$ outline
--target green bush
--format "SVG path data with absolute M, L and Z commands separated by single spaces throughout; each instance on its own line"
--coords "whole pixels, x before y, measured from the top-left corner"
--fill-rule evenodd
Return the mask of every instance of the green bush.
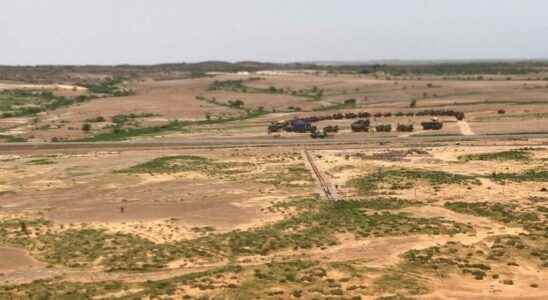
M 448 202 L 443 206 L 446 208 L 459 213 L 468 214 L 479 216 L 488 217 L 492 219 L 506 223 L 521 223 L 534 222 L 539 220 L 537 214 L 530 212 L 520 212 L 516 205 L 499 203 L 485 202 Z
M 535 169 L 530 170 L 520 173 L 494 173 L 489 177 L 495 181 L 500 182 L 510 181 L 511 182 L 548 182 L 548 170 L 541 168 Z
M 447 185 L 452 184 L 480 184 L 479 180 L 473 176 L 456 174 L 439 171 L 412 169 L 391 169 L 387 170 L 382 170 L 370 175 L 353 179 L 348 183 L 357 188 L 360 193 L 365 194 L 369 194 L 374 192 L 379 189 L 383 185 L 388 186 L 389 189 L 409 189 L 415 186 L 417 181 L 425 181 L 429 183 L 433 186 Z
M 512 150 L 508 151 L 498 152 L 493 153 L 473 154 L 459 156 L 458 159 L 464 161 L 505 161 L 514 160 L 519 161 L 528 160 L 532 157 L 529 152 L 521 150 Z
M 417 100 L 416 99 L 412 99 L 409 106 L 411 108 L 416 108 L 417 104 Z

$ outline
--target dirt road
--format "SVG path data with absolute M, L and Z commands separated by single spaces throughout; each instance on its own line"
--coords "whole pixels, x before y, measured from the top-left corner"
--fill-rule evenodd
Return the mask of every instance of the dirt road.
M 458 121 L 457 124 L 460 129 L 462 135 L 467 136 L 475 135 L 475 134 L 472 130 L 468 123 L 465 121 Z
M 530 139 L 548 139 L 548 132 L 540 132 L 536 133 L 521 133 L 493 135 L 487 134 L 463 136 L 459 135 L 439 136 L 383 137 L 344 137 L 321 140 L 315 140 L 308 138 L 293 138 L 283 139 L 261 138 L 231 138 L 191 139 L 169 142 L 159 141 L 137 142 L 79 142 L 71 143 L 67 142 L 61 143 L 0 143 L 0 153 L 12 153 L 27 150 L 67 150 L 90 149 L 156 149 L 169 148 L 192 149 L 227 148 L 258 147 L 297 147 L 348 146 L 368 146 L 391 145 L 388 147 L 397 147 L 397 145 L 408 145 L 427 144 L 432 147 L 435 143 L 445 144 L 455 142 L 461 143 L 468 142 L 502 142 L 522 140 L 526 142 Z

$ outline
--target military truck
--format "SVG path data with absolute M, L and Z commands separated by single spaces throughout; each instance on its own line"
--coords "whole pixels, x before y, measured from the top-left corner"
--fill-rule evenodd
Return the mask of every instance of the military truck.
M 326 133 L 337 133 L 339 130 L 339 126 L 335 125 L 336 126 L 327 126 L 323 128 L 323 131 Z
M 380 125 L 377 125 L 375 128 L 377 132 L 391 132 L 392 130 L 392 125 L 390 124 L 384 124 Z
M 426 122 L 422 122 L 421 124 L 424 130 L 441 130 L 443 127 L 443 123 L 439 121 L 440 120 L 434 118 L 432 121 Z
M 311 138 L 316 139 L 324 139 L 328 137 L 328 133 L 324 131 L 326 130 L 319 132 L 321 131 L 314 130 L 316 131 L 311 132 Z
M 398 124 L 397 127 L 397 131 L 400 132 L 413 132 L 414 128 L 413 124 L 406 125 L 404 124 Z
M 369 119 L 364 119 L 353 122 L 351 125 L 351 130 L 354 132 L 365 132 L 369 131 L 370 121 Z

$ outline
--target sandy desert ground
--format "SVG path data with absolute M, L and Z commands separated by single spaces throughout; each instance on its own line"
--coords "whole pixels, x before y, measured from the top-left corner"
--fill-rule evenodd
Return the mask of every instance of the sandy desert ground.
M 441 109 L 465 112 L 467 125 L 471 130 L 465 133 L 495 134 L 529 132 L 533 133 L 546 132 L 548 82 L 542 79 L 524 78 L 470 81 L 442 77 L 406 78 L 375 78 L 370 76 L 345 74 L 333 75 L 304 74 L 287 76 L 255 75 L 242 76 L 226 74 L 210 78 L 185 79 L 156 81 L 150 79 L 128 82 L 123 85 L 132 92 L 114 97 L 110 94 L 93 95 L 72 105 L 60 105 L 55 110 L 43 109 L 35 113 L 20 113 L 23 108 L 41 106 L 45 100 L 21 98 L 12 105 L 0 106 L 0 113 L 7 113 L 6 117 L 0 119 L 0 138 L 6 140 L 40 142 L 86 140 L 130 140 L 175 138 L 190 138 L 204 134 L 217 137 L 240 135 L 258 137 L 269 137 L 265 128 L 271 121 L 287 120 L 297 117 L 330 115 L 336 112 L 405 113 Z M 394 117 L 374 119 L 372 124 L 413 124 L 417 127 L 428 118 L 408 117 Z M 89 94 L 86 90 L 65 91 L 52 85 L 53 94 L 69 98 Z M 454 118 L 449 118 L 446 128 L 436 134 L 444 135 L 463 133 L 453 125 Z M 343 132 L 350 130 L 350 119 L 331 123 L 342 126 Z M 355 99 L 356 105 L 345 105 L 345 100 Z M 129 131 L 125 134 L 116 134 L 115 129 Z M 10 84 L 4 83 L 0 87 L 6 91 Z M 410 102 L 416 100 L 416 108 L 410 108 Z M 11 84 L 12 91 L 22 85 Z M 89 124 L 89 130 L 82 130 L 84 124 Z M 230 105 L 239 100 L 241 105 Z M 214 82 L 222 83 L 215 87 Z M 77 93 L 71 96 L 66 93 Z
M 109 81 L 85 88 L 64 89 L 62 85 L 23 86 L 8 82 L 0 84 L 0 285 L 0 299 L 548 299 L 548 81 L 539 78 L 491 76 L 480 80 L 461 80 L 439 76 L 393 77 L 351 74 L 295 73 L 289 75 L 227 74 L 189 79 Z M 350 125 L 356 119 L 325 120 L 314 124 L 321 128 L 337 125 L 341 129 L 326 141 L 362 141 L 355 145 L 294 146 L 282 143 L 268 147 L 176 147 L 176 142 L 212 139 L 313 140 L 306 134 L 282 132 L 268 135 L 267 126 L 272 122 L 295 118 L 364 111 L 394 115 L 370 118 L 371 124 L 415 124 L 414 132 L 351 132 Z M 406 113 L 437 109 L 461 111 L 467 115 L 461 122 L 450 116 L 438 117 L 445 125 L 440 131 L 421 130 L 420 123 L 432 119 L 428 116 L 395 116 L 396 111 Z M 70 142 L 134 142 L 126 147 L 70 147 Z M 173 146 L 147 148 L 138 142 L 174 142 Z M 392 142 L 366 142 L 378 137 L 384 137 Z
M 336 192 L 338 201 L 326 201 L 301 149 L 218 149 L 197 153 L 192 150 L 130 150 L 106 152 L 77 151 L 72 153 L 45 151 L 1 155 L 0 207 L 2 236 L 1 293 L 6 296 L 59 295 L 77 290 L 92 298 L 127 297 L 154 298 L 162 294 L 170 297 L 265 298 L 318 298 L 334 296 L 372 298 L 393 296 L 432 299 L 542 299 L 548 296 L 546 216 L 548 147 L 540 140 L 526 147 L 517 142 L 501 146 L 447 146 L 428 148 L 310 150 L 313 161 Z

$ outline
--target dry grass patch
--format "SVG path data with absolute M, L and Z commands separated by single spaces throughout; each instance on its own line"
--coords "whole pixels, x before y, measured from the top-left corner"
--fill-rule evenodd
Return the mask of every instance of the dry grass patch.
M 353 179 L 348 184 L 354 187 L 363 195 L 371 194 L 383 189 L 396 190 L 408 189 L 412 188 L 420 181 L 424 181 L 435 187 L 443 185 L 459 184 L 460 185 L 479 185 L 480 181 L 474 176 L 455 174 L 442 171 L 438 171 L 414 169 L 393 169 L 383 170 L 379 169 L 376 173 Z

